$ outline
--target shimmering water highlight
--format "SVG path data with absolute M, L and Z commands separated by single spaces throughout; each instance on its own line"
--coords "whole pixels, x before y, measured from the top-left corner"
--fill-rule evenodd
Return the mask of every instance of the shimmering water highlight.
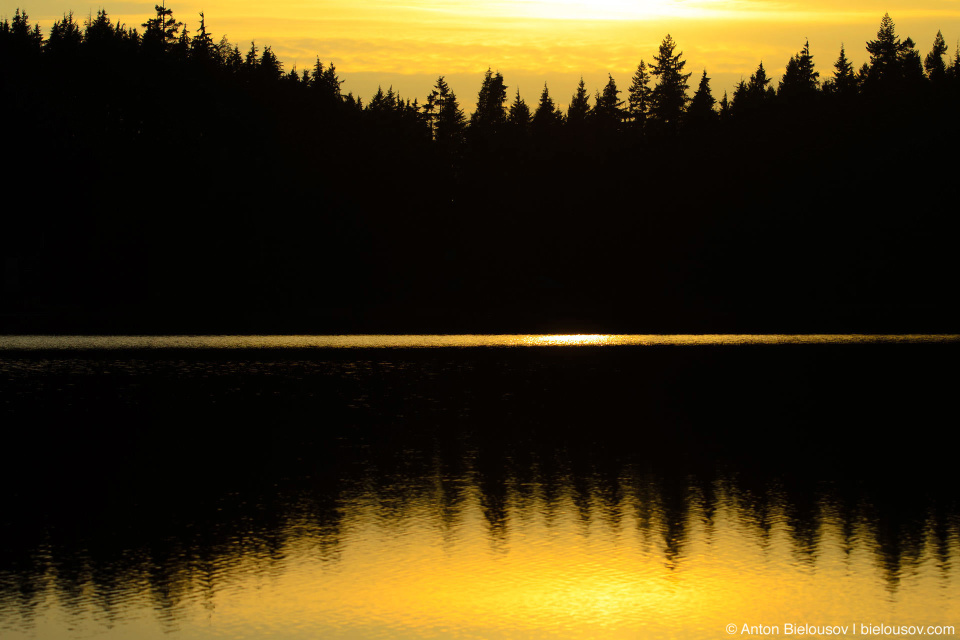
M 251 335 L 83 336 L 52 336 L 42 335 L 0 336 L 0 350 L 80 350 L 113 349 L 302 349 L 435 348 L 581 346 L 699 346 L 722 345 L 934 343 L 960 342 L 960 335 L 954 334 L 641 334 L 590 334 L 404 335 L 385 335 Z

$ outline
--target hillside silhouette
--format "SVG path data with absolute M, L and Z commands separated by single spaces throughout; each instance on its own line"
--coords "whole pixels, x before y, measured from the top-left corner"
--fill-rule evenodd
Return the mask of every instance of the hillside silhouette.
M 687 69 L 680 46 L 667 34 L 655 55 L 639 62 L 630 84 L 610 78 L 602 88 L 544 87 L 537 104 L 526 104 L 497 70 L 483 74 L 473 114 L 440 76 L 423 104 L 383 87 L 371 98 L 343 94 L 335 65 L 317 60 L 312 69 L 286 69 L 266 43 L 242 47 L 207 32 L 202 13 L 191 31 L 164 5 L 138 26 L 117 25 L 103 9 L 81 24 L 68 12 L 46 34 L 21 11 L 0 25 L 0 101 L 8 169 L 0 248 L 3 266 L 0 331 L 282 332 L 743 331 L 956 331 L 958 317 L 953 292 L 958 274 L 955 170 L 950 155 L 959 138 L 960 50 L 951 57 L 940 32 L 926 55 L 884 15 L 875 39 L 864 44 L 871 60 L 855 71 L 842 47 L 835 61 L 815 61 L 803 42 L 778 83 L 762 64 L 729 95 L 713 96 L 707 70 Z M 557 107 L 556 96 L 572 94 L 566 114 Z

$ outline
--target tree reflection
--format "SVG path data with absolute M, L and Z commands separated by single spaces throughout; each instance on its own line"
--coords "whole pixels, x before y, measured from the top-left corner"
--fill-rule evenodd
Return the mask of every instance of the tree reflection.
M 568 543 L 600 544 L 608 539 L 659 561 L 669 575 L 679 575 L 693 562 L 691 552 L 708 553 L 736 534 L 766 559 L 786 552 L 808 567 L 821 568 L 836 547 L 849 565 L 866 552 L 891 593 L 931 559 L 939 575 L 950 581 L 960 541 L 960 510 L 946 469 L 932 453 L 913 464 L 874 432 L 828 432 L 849 419 L 852 409 L 828 391 L 852 373 L 848 351 L 791 351 L 777 367 L 766 351 L 649 352 L 478 355 L 465 367 L 428 355 L 394 354 L 378 363 L 349 356 L 277 363 L 81 361 L 70 376 L 52 366 L 19 369 L 9 417 L 32 420 L 40 435 L 74 423 L 94 404 L 102 408 L 82 438 L 46 443 L 18 431 L 23 458 L 2 471 L 17 491 L 4 497 L 0 559 L 0 615 L 30 625 L 50 594 L 76 615 L 94 608 L 107 622 L 121 621 L 135 603 L 148 601 L 171 629 L 193 603 L 212 603 L 220 589 L 247 576 L 281 576 L 290 570 L 289 557 L 305 549 L 331 572 L 347 564 L 351 549 L 372 537 L 401 538 L 427 531 L 453 556 L 479 534 L 501 558 L 513 553 L 535 534 L 556 554 Z M 868 359 L 852 385 L 860 398 L 883 394 L 882 409 L 860 415 L 880 425 L 937 410 L 938 369 L 900 351 Z M 37 412 L 46 391 L 31 391 L 30 376 L 45 383 L 70 380 L 75 409 Z M 817 407 L 796 406 L 771 428 L 772 409 L 805 394 L 821 398 Z M 23 482 L 33 467 L 32 450 L 50 458 L 42 483 Z M 165 401 L 153 428 L 144 415 L 157 415 L 157 405 L 130 385 L 147 383 Z M 750 404 L 730 399 L 744 384 L 769 394 Z M 99 444 L 112 438 L 136 458 L 120 462 Z M 896 371 L 911 372 L 904 395 L 890 394 Z M 237 424 L 248 430 L 274 424 L 258 437 L 236 437 Z M 710 400 L 710 413 L 691 408 L 689 396 Z M 922 389 L 932 405 L 918 408 L 910 399 Z M 795 385 L 780 394 L 768 379 L 772 370 L 780 384 Z M 736 429 L 714 428 L 732 415 L 740 420 Z M 128 399 L 120 406 L 100 403 L 111 394 Z M 196 418 L 180 428 L 172 417 Z M 131 435 L 129 424 L 144 425 Z

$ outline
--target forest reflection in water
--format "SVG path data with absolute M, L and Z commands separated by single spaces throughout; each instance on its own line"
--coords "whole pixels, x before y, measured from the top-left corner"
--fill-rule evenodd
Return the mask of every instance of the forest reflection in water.
M 102 355 L 53 359 L 18 356 L 3 358 L 5 417 L 35 428 L 13 437 L 22 456 L 7 468 L 0 563 L 0 627 L 5 637 L 511 637 L 718 637 L 727 623 L 955 624 L 960 602 L 960 510 L 950 469 L 956 455 L 952 438 L 932 427 L 950 404 L 953 379 L 932 373 L 956 354 L 940 346 L 907 347 L 690 352 L 487 353 L 466 358 L 445 353 L 253 358 Z

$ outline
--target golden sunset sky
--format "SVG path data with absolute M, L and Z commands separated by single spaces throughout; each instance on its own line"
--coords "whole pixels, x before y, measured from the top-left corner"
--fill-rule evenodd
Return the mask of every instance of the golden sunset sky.
M 941 29 L 953 56 L 960 34 L 960 0 L 846 0 L 516 0 L 253 0 L 170 0 L 168 6 L 193 35 L 203 10 L 208 30 L 217 39 L 224 34 L 245 53 L 254 39 L 259 47 L 270 46 L 288 69 L 312 67 L 316 57 L 335 64 L 344 87 L 367 102 L 379 85 L 392 87 L 405 97 L 424 99 L 439 75 L 445 75 L 468 115 L 473 109 L 484 72 L 488 67 L 503 73 L 511 100 L 517 87 L 530 105 L 535 104 L 546 80 L 553 98 L 565 108 L 582 75 L 591 94 L 604 86 L 610 73 L 624 94 L 641 59 L 650 64 L 664 36 L 670 32 L 687 62 L 692 93 L 703 69 L 707 70 L 715 98 L 731 91 L 741 77 L 748 78 L 761 61 L 776 83 L 790 57 L 801 49 L 807 37 L 822 80 L 830 76 L 842 43 L 855 68 L 867 60 L 864 42 L 875 37 L 883 14 L 889 12 L 901 37 L 912 37 L 924 57 L 930 49 L 937 31 Z M 120 2 L 91 5 L 62 0 L 0 1 L 0 17 L 11 18 L 19 5 L 47 34 L 52 23 L 70 9 L 81 22 L 102 6 L 114 22 L 138 27 L 154 13 L 154 2 Z

